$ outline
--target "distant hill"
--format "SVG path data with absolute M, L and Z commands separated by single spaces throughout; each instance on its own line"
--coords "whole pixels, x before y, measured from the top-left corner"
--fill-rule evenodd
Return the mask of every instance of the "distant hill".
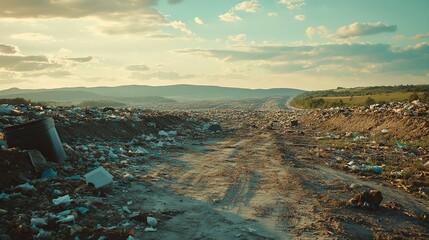
M 304 92 L 303 90 L 285 88 L 267 89 L 258 89 L 254 90 L 250 89 L 209 86 L 187 85 L 155 86 L 133 85 L 128 86 L 108 87 L 93 87 L 89 88 L 83 87 L 68 88 L 48 89 L 23 89 L 13 88 L 0 91 L 0 98 L 17 98 L 17 97 L 39 101 L 73 102 L 78 103 L 84 101 L 97 101 L 104 100 L 117 101 L 132 104 L 138 104 L 148 102 L 169 103 L 178 101 L 201 100 L 238 99 L 272 97 L 288 97 L 297 95 Z

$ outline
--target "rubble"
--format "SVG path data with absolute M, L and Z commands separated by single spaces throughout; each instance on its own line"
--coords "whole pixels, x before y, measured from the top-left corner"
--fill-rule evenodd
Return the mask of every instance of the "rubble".
M 157 160 L 162 153 L 180 151 L 188 139 L 207 139 L 211 137 L 221 137 L 235 132 L 266 131 L 286 135 L 292 131 L 309 137 L 313 141 L 298 143 L 307 147 L 313 161 L 354 174 L 366 179 L 382 179 L 391 184 L 421 197 L 427 196 L 429 185 L 428 175 L 429 147 L 412 145 L 411 141 L 423 137 L 427 127 L 419 127 L 421 134 L 414 139 L 402 137 L 394 126 L 366 126 L 359 131 L 353 129 L 323 128 L 324 124 L 330 124 L 331 118 L 344 122 L 344 117 L 360 117 L 368 115 L 378 119 L 385 110 L 390 118 L 400 117 L 404 121 L 416 117 L 418 124 L 423 123 L 429 107 L 424 103 L 399 103 L 360 108 L 319 110 L 311 111 L 263 111 L 217 110 L 206 112 L 159 112 L 136 108 L 104 108 L 48 107 L 23 105 L 8 107 L 11 111 L 3 113 L 0 119 L 0 132 L 5 127 L 49 117 L 54 119 L 65 151 L 69 158 L 63 165 L 49 161 L 45 162 L 34 154 L 17 148 L 8 148 L 7 141 L 0 140 L 0 158 L 6 160 L 0 163 L 0 208 L 5 211 L 0 211 L 0 233 L 16 239 L 38 238 L 43 239 L 135 239 L 134 230 L 162 232 L 164 222 L 160 212 L 150 213 L 140 211 L 138 204 L 145 204 L 138 199 L 125 199 L 121 202 L 112 202 L 112 196 L 129 191 L 132 183 L 153 182 L 169 177 L 149 172 L 145 165 L 149 162 Z M 371 208 L 377 204 L 365 200 L 361 205 Z M 355 185 L 347 184 L 352 189 L 357 189 Z M 312 128 L 321 125 L 318 132 Z
M 367 208 L 367 209 L 376 210 L 378 209 L 383 199 L 383 196 L 381 192 L 377 190 L 369 190 L 371 191 L 366 191 L 358 194 L 356 195 L 348 201 L 348 204 L 354 207 Z

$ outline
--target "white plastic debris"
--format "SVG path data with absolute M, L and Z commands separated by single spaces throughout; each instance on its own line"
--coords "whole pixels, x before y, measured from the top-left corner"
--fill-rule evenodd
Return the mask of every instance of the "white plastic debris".
M 94 188 L 100 188 L 109 184 L 113 181 L 113 176 L 102 167 L 98 167 L 98 168 L 84 175 L 87 184 L 91 183 L 92 184 L 96 187 Z
M 68 215 L 68 216 L 64 218 L 57 221 L 57 223 L 65 223 L 74 222 L 76 218 L 75 217 L 74 215 Z
M 382 128 L 381 133 L 388 133 L 390 131 L 387 129 L 383 129 Z
M 173 137 L 177 135 L 177 131 L 170 131 L 169 130 L 168 135 Z
M 12 105 L 5 104 L 1 104 L 3 105 L 0 105 L 0 114 L 10 114 L 13 110 L 14 109 Z
M 38 227 L 42 227 L 47 226 L 47 223 L 45 219 L 41 218 L 31 218 L 31 220 L 30 221 L 32 226 Z
M 157 229 L 152 227 L 149 227 L 145 228 L 145 231 L 148 232 L 153 232 L 157 231 Z
M 156 218 L 151 217 L 147 217 L 147 222 L 151 227 L 155 227 L 157 224 L 158 223 Z
M 126 212 L 130 214 L 132 213 L 128 207 L 126 206 L 122 207 L 122 209 Z
M 149 232 L 154 232 L 158 230 L 155 227 L 157 224 L 158 223 L 156 218 L 151 217 L 147 217 L 147 223 L 151 226 L 144 229 L 146 230 L 144 231 Z
M 62 191 L 55 189 L 54 191 L 53 189 L 53 194 L 56 195 L 61 195 L 62 193 Z
M 70 204 L 71 200 L 70 196 L 69 195 L 65 195 L 65 196 L 60 197 L 52 200 L 52 202 L 55 204 L 53 205 Z
M 37 189 L 32 185 L 28 183 L 24 183 L 26 184 L 22 184 L 15 187 L 15 189 L 20 189 L 27 190 L 36 191 Z
M 9 194 L 3 193 L 0 194 L 0 199 L 5 200 L 9 200 Z
M 166 132 L 162 130 L 158 132 L 159 135 L 165 137 L 169 137 L 169 134 Z
M 51 233 L 44 230 L 40 228 L 38 234 L 34 237 L 37 239 L 50 239 L 51 237 Z
M 63 211 L 57 214 L 57 218 L 61 218 L 67 216 L 71 214 L 71 210 L 67 210 Z

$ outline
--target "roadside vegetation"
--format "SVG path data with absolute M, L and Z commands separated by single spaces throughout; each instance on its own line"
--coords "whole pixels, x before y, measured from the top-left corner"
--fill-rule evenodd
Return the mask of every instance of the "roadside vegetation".
M 347 89 L 343 88 L 339 88 L 332 90 L 318 91 L 306 92 L 297 96 L 291 101 L 291 105 L 294 107 L 310 109 L 317 108 L 345 107 L 358 106 L 368 106 L 374 104 L 382 104 L 390 102 L 410 102 L 415 100 L 419 100 L 425 102 L 429 102 L 429 85 L 417 85 L 413 86 L 386 86 L 376 87 L 354 88 Z

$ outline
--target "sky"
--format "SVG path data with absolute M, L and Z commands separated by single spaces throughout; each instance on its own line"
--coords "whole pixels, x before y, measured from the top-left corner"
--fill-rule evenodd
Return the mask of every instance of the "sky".
M 0 0 L 0 89 L 17 88 L 51 88 L 85 86 L 113 86 L 134 84 L 155 86 L 181 84 L 209 85 L 248 88 L 295 88 L 307 90 L 328 89 L 340 87 L 374 86 L 408 84 L 429 84 L 429 1 L 421 0 L 189 0 Z

